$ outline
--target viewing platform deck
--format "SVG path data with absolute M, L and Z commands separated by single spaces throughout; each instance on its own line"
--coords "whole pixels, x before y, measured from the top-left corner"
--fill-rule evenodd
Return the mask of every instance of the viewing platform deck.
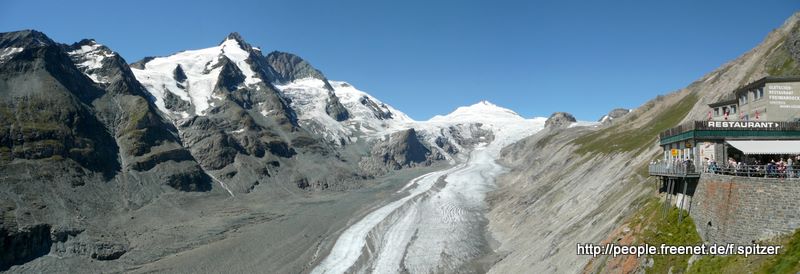
M 770 167 L 767 165 L 747 165 L 710 167 L 706 165 L 698 166 L 691 165 L 687 167 L 683 164 L 679 163 L 675 164 L 671 163 L 654 163 L 649 165 L 649 176 L 656 176 L 685 178 L 698 178 L 703 173 L 735 176 L 744 177 L 771 178 L 776 178 L 797 180 L 800 179 L 800 165 L 796 165 L 784 168 L 780 168 L 777 166 Z
M 650 164 L 648 169 L 650 176 L 664 176 L 669 177 L 692 178 L 699 178 L 700 174 L 699 170 L 693 165 L 676 164 L 668 163 L 653 163 L 655 164 Z

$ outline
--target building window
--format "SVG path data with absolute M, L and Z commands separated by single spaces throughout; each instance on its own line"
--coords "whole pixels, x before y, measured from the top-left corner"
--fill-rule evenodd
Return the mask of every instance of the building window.
M 731 105 L 730 108 L 730 114 L 735 114 L 737 113 L 737 109 L 736 105 Z
M 759 88 L 756 93 L 756 100 L 758 100 L 762 99 L 764 95 L 764 91 L 763 88 Z
M 740 96 L 740 105 L 743 105 L 747 103 L 747 93 L 745 93 Z
M 716 107 L 718 108 L 714 108 L 714 116 L 720 116 L 720 108 Z

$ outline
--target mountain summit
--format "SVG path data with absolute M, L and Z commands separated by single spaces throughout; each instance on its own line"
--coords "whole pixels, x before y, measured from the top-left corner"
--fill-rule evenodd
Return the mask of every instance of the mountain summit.
M 467 106 L 459 107 L 452 112 L 444 116 L 438 115 L 430 119 L 430 121 L 460 121 L 464 122 L 473 121 L 494 121 L 517 120 L 523 120 L 525 119 L 512 110 L 498 106 L 486 100 L 482 100 L 474 104 Z

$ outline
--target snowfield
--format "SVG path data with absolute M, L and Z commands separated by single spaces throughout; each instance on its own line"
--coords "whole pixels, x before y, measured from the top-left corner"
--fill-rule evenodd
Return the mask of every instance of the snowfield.
M 244 86 L 253 85 L 262 81 L 246 61 L 250 54 L 243 49 L 235 39 L 227 39 L 218 46 L 202 49 L 184 51 L 170 56 L 155 58 L 146 63 L 144 69 L 130 68 L 136 77 L 155 98 L 155 105 L 164 113 L 177 118 L 187 118 L 190 114 L 197 115 L 204 115 L 206 110 L 211 106 L 211 102 L 215 97 L 212 93 L 222 67 L 216 66 L 222 56 L 224 56 L 233 62 L 245 76 Z M 189 103 L 195 108 L 193 113 L 174 112 L 167 109 L 164 102 L 168 92 Z M 186 76 L 185 80 L 178 82 L 174 77 L 174 72 L 179 65 Z
M 337 141 L 341 139 L 349 140 L 353 142 L 362 136 L 368 138 L 383 137 L 384 134 L 412 127 L 415 121 L 402 112 L 382 102 L 376 98 L 356 88 L 348 83 L 339 81 L 329 81 L 335 96 L 339 98 L 340 102 L 350 113 L 350 119 L 339 122 L 328 115 L 325 110 L 329 91 L 325 87 L 325 81 L 314 78 L 304 78 L 285 84 L 275 84 L 275 87 L 291 100 L 291 106 L 298 114 L 301 125 L 331 141 Z M 362 102 L 372 102 L 379 106 L 380 111 L 391 113 L 391 118 L 385 119 L 379 118 L 374 109 L 372 109 Z

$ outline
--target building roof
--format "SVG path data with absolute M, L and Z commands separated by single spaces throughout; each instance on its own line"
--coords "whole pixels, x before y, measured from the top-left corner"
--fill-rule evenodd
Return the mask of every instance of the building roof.
M 720 101 L 708 104 L 709 107 L 714 108 L 720 106 L 735 104 L 738 104 L 738 98 L 741 93 L 745 92 L 754 88 L 763 86 L 767 83 L 792 82 L 800 82 L 800 76 L 783 76 L 779 77 L 773 76 L 767 76 L 754 81 L 745 85 L 741 86 L 737 88 L 731 93 L 722 98 Z
M 740 93 L 745 92 L 754 88 L 763 86 L 767 83 L 791 82 L 800 82 L 800 76 L 783 76 L 779 77 L 773 76 L 768 76 L 754 81 L 738 88 L 733 91 L 733 93 L 737 98 Z
M 738 102 L 738 100 L 733 96 L 731 95 L 727 95 L 729 96 L 726 96 L 719 101 L 714 103 L 708 104 L 709 107 L 714 108 L 716 107 L 730 105 L 739 103 Z

